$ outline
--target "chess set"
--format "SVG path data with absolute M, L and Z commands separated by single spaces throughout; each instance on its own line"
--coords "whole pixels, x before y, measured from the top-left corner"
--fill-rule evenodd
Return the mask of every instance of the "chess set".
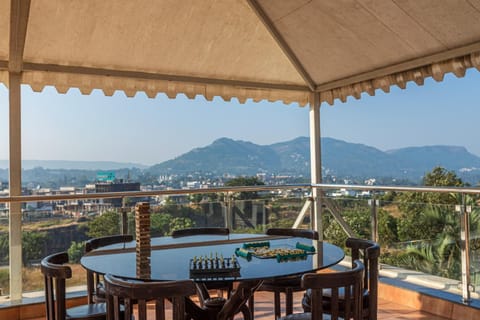
M 218 254 L 210 254 L 210 256 L 207 255 L 198 257 L 196 256 L 190 260 L 190 278 L 195 279 L 206 279 L 204 278 L 212 279 L 217 278 L 236 277 L 240 276 L 240 265 L 237 258 L 233 255 L 232 257 L 224 258 L 222 255 L 218 256 Z
M 305 244 L 297 242 L 295 248 L 283 247 L 274 248 L 270 247 L 270 242 L 266 241 L 261 242 L 254 242 L 244 243 L 242 248 L 237 248 L 235 252 L 237 256 L 241 256 L 247 258 L 245 259 L 250 260 L 252 255 L 257 258 L 264 259 L 276 258 L 278 262 L 282 262 L 294 260 L 302 260 L 306 259 L 308 254 L 315 254 L 315 247 Z

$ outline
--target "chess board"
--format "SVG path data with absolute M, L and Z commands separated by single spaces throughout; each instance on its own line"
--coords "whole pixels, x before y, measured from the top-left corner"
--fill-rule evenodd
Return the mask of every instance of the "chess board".
M 295 247 L 290 247 L 286 246 L 271 248 L 269 241 L 266 242 L 254 242 L 244 243 L 242 248 L 238 250 L 237 256 L 238 255 L 247 256 L 244 252 L 248 253 L 252 255 L 257 258 L 263 259 L 267 259 L 276 258 L 278 262 L 292 260 L 306 259 L 307 255 L 315 253 L 315 247 L 297 242 Z
M 215 257 L 206 257 L 202 257 L 190 259 L 190 278 L 195 279 L 211 279 L 231 277 L 236 277 L 240 276 L 240 265 L 237 259 L 233 255 L 231 258 Z

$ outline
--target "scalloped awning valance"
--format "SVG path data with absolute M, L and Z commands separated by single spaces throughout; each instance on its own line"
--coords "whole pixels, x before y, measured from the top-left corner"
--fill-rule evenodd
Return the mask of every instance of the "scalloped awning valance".
M 86 1 L 37 0 L 33 1 L 0 0 L 0 81 L 8 86 L 8 73 L 21 73 L 21 83 L 30 85 L 34 91 L 41 91 L 46 86 L 54 86 L 60 94 L 77 87 L 85 95 L 97 88 L 109 96 L 118 90 L 130 97 L 141 91 L 151 98 L 162 92 L 172 99 L 179 93 L 192 98 L 200 94 L 208 100 L 218 96 L 226 100 L 237 98 L 242 103 L 249 99 L 274 101 L 295 102 L 303 106 L 309 103 L 313 93 L 318 93 L 320 102 L 346 101 L 348 97 L 360 98 L 362 93 L 374 95 L 377 88 L 387 92 L 393 84 L 403 89 L 410 80 L 421 86 L 427 76 L 441 82 L 445 73 L 451 72 L 461 78 L 470 67 L 480 68 L 480 0 L 443 1 L 431 0 L 397 2 L 392 0 L 372 1 L 362 0 L 328 1 L 320 0 L 306 1 L 228 0 L 128 1 L 124 0 Z

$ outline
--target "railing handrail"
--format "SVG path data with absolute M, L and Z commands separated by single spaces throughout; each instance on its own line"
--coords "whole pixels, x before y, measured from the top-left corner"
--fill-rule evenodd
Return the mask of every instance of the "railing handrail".
M 317 187 L 323 189 L 347 189 L 352 190 L 375 191 L 394 191 L 417 192 L 432 192 L 451 193 L 455 193 L 476 194 L 480 193 L 480 187 L 444 187 L 422 186 L 398 186 L 360 185 L 320 184 L 311 184 L 310 187 Z
M 443 187 L 421 186 L 400 186 L 360 185 L 338 184 L 288 184 L 286 185 L 267 185 L 245 186 L 235 186 L 211 188 L 183 189 L 140 191 L 108 192 L 96 193 L 74 194 L 40 195 L 28 195 L 0 197 L 0 203 L 15 202 L 49 201 L 64 200 L 97 199 L 132 197 L 143 197 L 165 195 L 195 194 L 241 192 L 256 191 L 269 191 L 286 189 L 305 188 L 318 188 L 324 190 L 341 189 L 371 191 L 393 191 L 416 192 L 464 193 L 465 194 L 480 194 L 480 187 Z
M 210 188 L 188 189 L 153 190 L 149 191 L 135 191 L 113 192 L 92 193 L 78 194 L 38 195 L 30 195 L 14 196 L 0 197 L 0 203 L 15 202 L 49 201 L 62 200 L 96 199 L 106 199 L 128 197 L 142 197 L 164 195 L 200 194 L 237 192 L 260 191 L 268 191 L 285 189 L 310 188 L 310 184 L 291 184 L 287 185 L 266 185 L 246 186 L 224 187 Z

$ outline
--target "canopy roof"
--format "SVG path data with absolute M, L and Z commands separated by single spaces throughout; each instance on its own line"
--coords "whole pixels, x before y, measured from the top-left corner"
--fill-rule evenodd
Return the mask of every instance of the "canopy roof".
M 171 99 L 181 92 L 192 98 L 200 94 L 210 100 L 217 95 L 227 100 L 236 97 L 243 103 L 246 99 L 308 103 L 317 92 L 320 100 L 333 104 L 334 99 L 346 100 L 349 95 L 359 99 L 363 92 L 373 95 L 378 88 L 388 92 L 391 84 L 404 88 L 409 80 L 421 85 L 427 76 L 440 81 L 447 71 L 462 77 L 466 68 L 475 67 L 480 70 L 480 0 L 220 0 L 104 0 L 100 1 L 86 0 L 0 0 L 0 81 L 8 85 L 8 72 L 21 73 L 21 82 L 30 85 L 34 91 L 41 91 L 46 86 L 53 86 L 61 93 L 77 87 L 86 95 L 94 89 L 101 89 L 108 96 L 121 89 L 129 97 L 143 90 L 150 98 L 165 92 Z

